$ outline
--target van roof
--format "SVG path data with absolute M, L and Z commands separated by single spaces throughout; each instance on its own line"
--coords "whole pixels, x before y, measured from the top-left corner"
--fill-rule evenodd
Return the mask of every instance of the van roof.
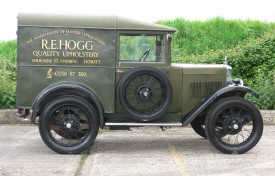
M 37 26 L 58 27 L 81 28 L 85 28 L 108 29 L 131 30 L 154 31 L 160 31 L 175 32 L 177 29 L 173 28 L 156 24 L 143 22 L 116 16 L 100 16 L 78 15 L 56 14 L 49 14 L 19 13 L 18 18 L 18 26 Z

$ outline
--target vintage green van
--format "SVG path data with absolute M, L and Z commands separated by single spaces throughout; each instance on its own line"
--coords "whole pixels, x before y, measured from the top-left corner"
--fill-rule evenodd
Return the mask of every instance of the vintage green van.
M 231 79 L 232 68 L 225 62 L 218 65 L 171 63 L 171 45 L 172 35 L 177 29 L 164 26 L 136 21 L 114 16 L 81 16 L 73 15 L 33 14 L 23 13 L 18 16 L 17 101 L 18 113 L 25 117 L 30 114 L 31 122 L 39 125 L 40 135 L 47 146 L 56 152 L 68 154 L 81 152 L 91 146 L 97 135 L 99 129 L 108 126 L 158 126 L 163 127 L 191 125 L 195 132 L 201 136 L 208 139 L 219 151 L 226 153 L 243 153 L 248 151 L 256 145 L 262 136 L 263 126 L 262 118 L 258 109 L 243 96 L 248 93 L 258 97 L 258 94 L 249 88 L 244 86 L 242 79 Z

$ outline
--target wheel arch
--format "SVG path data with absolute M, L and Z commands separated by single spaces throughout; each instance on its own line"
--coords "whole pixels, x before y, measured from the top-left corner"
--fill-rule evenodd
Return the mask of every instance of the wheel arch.
M 195 119 L 203 112 L 208 109 L 211 105 L 212 104 L 223 98 L 230 97 L 243 97 L 248 93 L 253 95 L 257 98 L 259 98 L 259 97 L 258 93 L 251 89 L 247 87 L 243 86 L 229 86 L 222 88 L 217 91 L 211 95 L 207 98 L 205 98 L 203 102 L 197 107 L 193 110 L 183 117 L 182 116 L 181 122 L 183 125 L 187 125 L 189 124 Z
M 64 95 L 72 95 L 79 96 L 85 99 L 97 110 L 99 118 L 101 129 L 104 125 L 104 120 L 103 113 L 104 111 L 103 106 L 101 102 L 92 89 L 83 84 L 74 82 L 60 82 L 51 85 L 47 87 L 39 93 L 34 102 L 32 106 L 33 111 L 32 113 L 31 122 L 34 123 L 36 119 L 41 113 L 44 108 L 48 102 L 52 100 L 53 98 Z

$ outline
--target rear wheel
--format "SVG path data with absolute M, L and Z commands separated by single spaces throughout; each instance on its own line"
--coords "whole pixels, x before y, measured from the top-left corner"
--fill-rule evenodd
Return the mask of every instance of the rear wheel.
M 263 129 L 263 122 L 262 117 L 259 111 L 253 104 L 246 100 L 242 98 L 238 97 L 230 97 L 232 98 L 227 98 L 216 103 L 207 115 L 205 124 L 207 137 L 212 144 L 219 150 L 224 153 L 233 154 L 245 153 L 251 149 L 257 144 L 260 139 L 262 135 Z
M 74 153 L 78 153 L 88 148 L 92 144 L 96 137 L 98 132 L 99 124 L 97 113 L 90 103 L 84 99 L 80 97 L 74 96 L 62 96 L 55 99 L 45 107 L 40 117 L 39 129 L 41 137 L 46 145 L 53 150 L 59 153 L 65 154 Z
M 194 131 L 199 135 L 204 138 L 208 138 L 206 137 L 205 128 L 205 118 L 207 117 L 203 116 L 200 116 L 198 117 L 194 120 L 191 122 L 191 126 Z

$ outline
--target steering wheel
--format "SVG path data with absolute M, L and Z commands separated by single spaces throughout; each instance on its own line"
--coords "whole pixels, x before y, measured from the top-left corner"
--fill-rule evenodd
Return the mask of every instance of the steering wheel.
M 143 54 L 138 61 L 141 62 L 145 62 L 147 58 L 150 53 L 151 50 L 149 49 L 147 49 Z

